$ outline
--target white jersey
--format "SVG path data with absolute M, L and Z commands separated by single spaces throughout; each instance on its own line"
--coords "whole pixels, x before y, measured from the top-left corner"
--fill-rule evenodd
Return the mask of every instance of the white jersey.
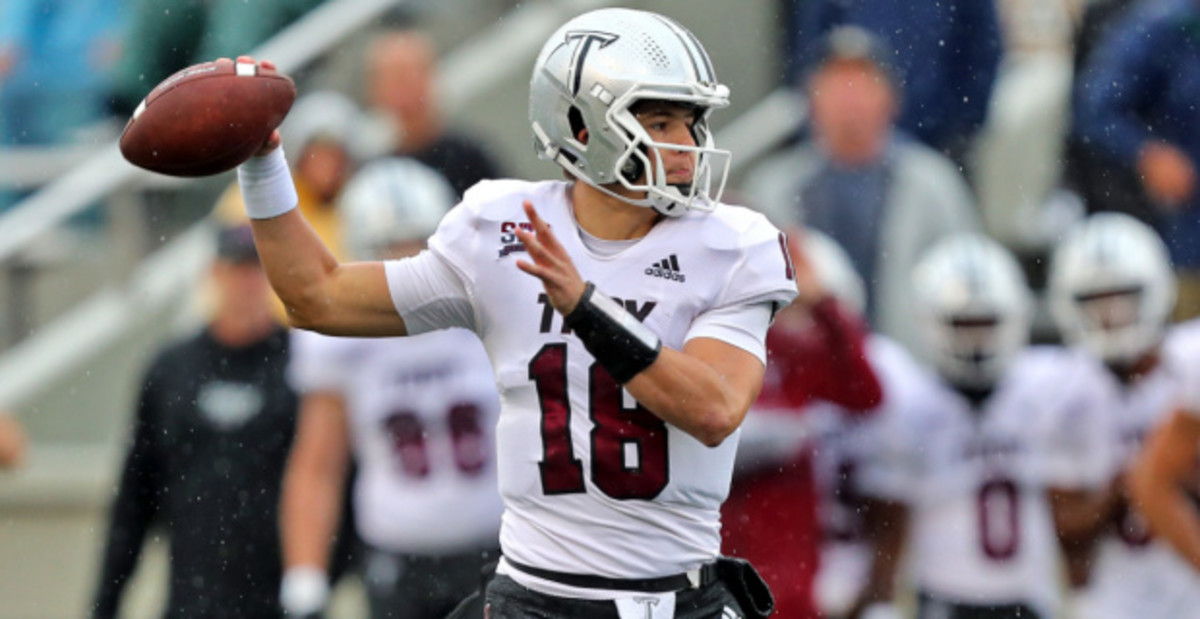
M 1041 475 L 1037 419 L 1054 409 L 1074 406 L 1078 390 L 1057 381 L 1054 369 L 1061 354 L 1053 349 L 1031 348 L 1021 353 L 988 399 L 977 408 L 940 378 L 928 373 L 923 381 L 915 378 L 899 423 L 876 435 L 876 448 L 888 466 L 876 468 L 878 478 L 889 481 L 885 489 L 897 490 L 905 488 L 911 519 L 907 563 L 911 568 L 913 586 L 941 599 L 969 604 L 1027 603 L 1050 617 L 1058 603 L 1058 549 L 1050 510 Z M 863 475 L 864 488 L 874 486 L 870 476 Z
M 897 343 L 882 335 L 872 335 L 867 343 L 866 353 L 883 389 L 884 400 L 875 410 L 862 413 L 849 413 L 832 404 L 816 404 L 809 416 L 815 426 L 816 439 L 813 448 L 813 470 L 818 492 L 818 511 L 822 532 L 819 567 L 814 586 L 814 597 L 820 611 L 829 616 L 843 616 L 857 599 L 868 576 L 873 551 L 866 538 L 861 513 L 863 498 L 872 498 L 906 503 L 912 490 L 911 475 L 896 472 L 910 470 L 908 461 L 891 461 L 895 457 L 917 450 L 877 450 L 878 437 L 896 432 L 909 436 L 903 429 L 914 397 L 923 391 L 918 387 L 929 380 L 925 370 Z
M 460 328 L 405 338 L 370 339 L 330 337 L 307 331 L 294 331 L 289 376 L 294 387 L 302 393 L 332 391 L 345 396 L 358 473 L 353 491 L 357 530 L 364 541 L 379 549 L 400 553 L 434 555 L 497 547 L 502 509 L 498 488 L 494 448 L 494 430 L 499 414 L 499 402 L 488 360 L 476 336 Z
M 1082 489 L 1102 488 L 1130 465 L 1141 449 L 1145 436 L 1171 413 L 1185 391 L 1185 362 L 1187 355 L 1200 358 L 1200 338 L 1172 329 L 1164 343 L 1160 363 L 1155 369 L 1133 384 L 1125 385 L 1097 362 L 1093 362 L 1099 370 L 1089 390 L 1104 397 L 1096 412 L 1085 419 L 1060 421 L 1056 426 L 1060 459 L 1064 460 L 1051 484 L 1056 487 Z M 1135 616 L 1150 619 L 1200 616 L 1200 579 L 1167 545 L 1152 538 L 1142 517 L 1135 510 L 1122 508 L 1117 511 L 1098 544 L 1087 587 L 1080 593 L 1078 605 L 1082 616 L 1100 619 Z M 1073 472 L 1068 466 L 1072 461 L 1075 465 Z
M 1195 319 L 1176 326 L 1172 331 L 1172 337 L 1168 343 L 1171 347 L 1170 352 L 1179 363 L 1183 377 L 1183 388 L 1180 394 L 1177 407 L 1193 417 L 1200 418 L 1200 319 Z
M 720 205 L 711 213 L 692 212 L 659 221 L 646 236 L 606 256 L 589 249 L 571 213 L 568 182 L 490 181 L 479 184 L 445 218 L 430 241 L 430 252 L 451 268 L 463 291 L 461 299 L 444 299 L 414 310 L 397 299 L 397 308 L 412 331 L 463 325 L 477 331 L 492 361 L 503 404 L 498 433 L 500 487 L 506 506 L 500 542 L 507 559 L 544 569 L 619 578 L 658 577 L 694 569 L 719 556 L 720 506 L 729 490 L 737 436 L 712 449 L 645 410 L 598 365 L 548 302 L 541 281 L 517 269 L 517 259 L 529 259 L 513 230 L 528 223 L 521 204 L 528 199 L 554 231 L 583 278 L 617 300 L 661 338 L 663 346 L 678 349 L 694 337 L 721 339 L 765 359 L 764 339 L 772 309 L 790 302 L 796 294 L 781 235 L 763 216 L 743 208 Z M 404 288 L 426 284 L 399 263 L 388 263 L 388 278 L 394 299 Z M 748 310 L 762 314 L 754 329 L 732 328 L 726 316 Z M 531 579 L 512 572 L 523 585 Z

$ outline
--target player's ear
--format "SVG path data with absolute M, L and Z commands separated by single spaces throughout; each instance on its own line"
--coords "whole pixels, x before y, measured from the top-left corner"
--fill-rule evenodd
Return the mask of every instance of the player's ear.
M 588 142 L 588 138 L 589 134 L 587 129 L 583 128 L 577 133 L 577 138 L 579 142 L 586 145 Z

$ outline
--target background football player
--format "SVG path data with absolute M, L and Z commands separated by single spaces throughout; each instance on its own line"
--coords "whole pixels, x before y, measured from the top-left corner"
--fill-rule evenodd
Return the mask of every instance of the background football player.
M 362 571 L 372 617 L 443 618 L 478 587 L 481 568 L 496 555 L 502 506 L 497 488 L 493 434 L 500 406 L 486 355 L 475 336 L 459 328 L 403 339 L 336 338 L 299 330 L 292 333 L 293 350 L 289 378 L 303 398 L 297 439 L 290 458 L 284 485 L 282 525 L 286 571 L 281 593 L 282 605 L 295 617 L 319 612 L 326 600 L 329 544 L 338 526 L 344 482 L 352 454 L 358 464 L 354 493 L 356 528 L 365 545 Z M 367 165 L 350 181 L 339 207 L 344 220 L 345 246 L 355 259 L 403 258 L 417 253 L 454 202 L 454 191 L 439 174 L 412 159 L 381 159 Z
M 1087 393 L 1062 382 L 1057 352 L 1027 347 L 1032 307 L 1031 295 L 1016 262 L 1006 250 L 986 237 L 971 234 L 952 237 L 932 247 L 914 271 L 914 292 L 920 305 L 922 336 L 937 373 L 911 374 L 902 382 L 907 390 L 887 431 L 877 433 L 859 479 L 864 492 L 895 496 L 908 514 L 877 522 L 882 526 L 908 525 L 905 530 L 866 534 L 875 543 L 875 558 L 898 568 L 897 555 L 905 551 L 906 578 L 916 589 L 918 618 L 1051 617 L 1057 608 L 1056 547 L 1050 512 L 1040 477 L 1036 420 L 1050 409 L 1074 406 Z M 892 585 L 886 570 L 875 568 L 865 596 L 877 598 Z
M 830 423 L 873 409 L 882 399 L 881 387 L 864 349 L 867 328 L 860 315 L 864 305 L 864 287 L 845 252 L 830 237 L 813 230 L 792 229 L 787 234 L 800 294 L 795 303 L 780 311 L 767 337 L 768 363 L 763 390 L 743 425 L 733 486 L 722 510 L 723 549 L 729 554 L 749 559 L 763 575 L 775 596 L 778 617 L 814 617 L 817 611 L 812 594 L 821 529 L 817 518 L 818 504 L 813 481 L 810 439 L 817 412 L 832 408 Z
M 1169 548 L 1152 538 L 1141 515 L 1126 497 L 1124 478 L 1148 431 L 1167 418 L 1184 388 L 1180 355 L 1197 356 L 1198 338 L 1178 338 L 1166 328 L 1175 297 L 1175 283 L 1165 246 L 1153 230 L 1129 216 L 1110 212 L 1093 215 L 1064 237 L 1052 256 L 1048 293 L 1053 314 L 1065 340 L 1103 365 L 1089 389 L 1104 400 L 1089 410 L 1061 411 L 1061 418 L 1047 419 L 1051 461 L 1050 489 L 1058 533 L 1072 568 L 1072 583 L 1080 592 L 1076 605 L 1080 617 L 1191 617 L 1200 606 L 1200 582 Z
M 1200 573 L 1200 515 L 1195 498 L 1200 490 L 1196 475 L 1200 461 L 1200 374 L 1200 357 L 1193 355 L 1187 358 L 1184 393 L 1170 418 L 1156 430 L 1148 440 L 1129 477 L 1130 492 L 1151 530 L 1172 547 Z M 1193 321 L 1178 329 L 1177 333 L 1186 331 L 1188 339 L 1200 336 L 1200 323 Z

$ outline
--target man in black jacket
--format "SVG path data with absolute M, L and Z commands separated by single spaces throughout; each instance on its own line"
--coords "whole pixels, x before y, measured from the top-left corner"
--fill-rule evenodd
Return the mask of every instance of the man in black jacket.
M 93 618 L 117 617 L 124 585 L 135 569 L 147 531 L 154 525 L 164 526 L 170 541 L 170 590 L 164 617 L 281 617 L 277 602 L 281 571 L 277 517 L 282 474 L 294 431 L 297 400 L 285 381 L 289 337 L 273 318 L 268 301 L 268 287 L 247 226 L 221 229 L 212 275 L 216 290 L 215 311 L 202 331 L 161 351 L 149 367 L 142 384 L 133 435 L 116 496 L 93 611 Z

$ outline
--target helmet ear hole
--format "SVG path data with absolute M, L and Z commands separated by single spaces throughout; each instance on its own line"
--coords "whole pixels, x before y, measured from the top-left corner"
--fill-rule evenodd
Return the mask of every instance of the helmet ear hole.
M 568 111 L 567 116 L 569 126 L 572 135 L 581 143 L 587 144 L 587 136 L 586 134 L 587 128 L 584 122 L 582 113 L 579 108 L 575 106 L 571 106 Z

